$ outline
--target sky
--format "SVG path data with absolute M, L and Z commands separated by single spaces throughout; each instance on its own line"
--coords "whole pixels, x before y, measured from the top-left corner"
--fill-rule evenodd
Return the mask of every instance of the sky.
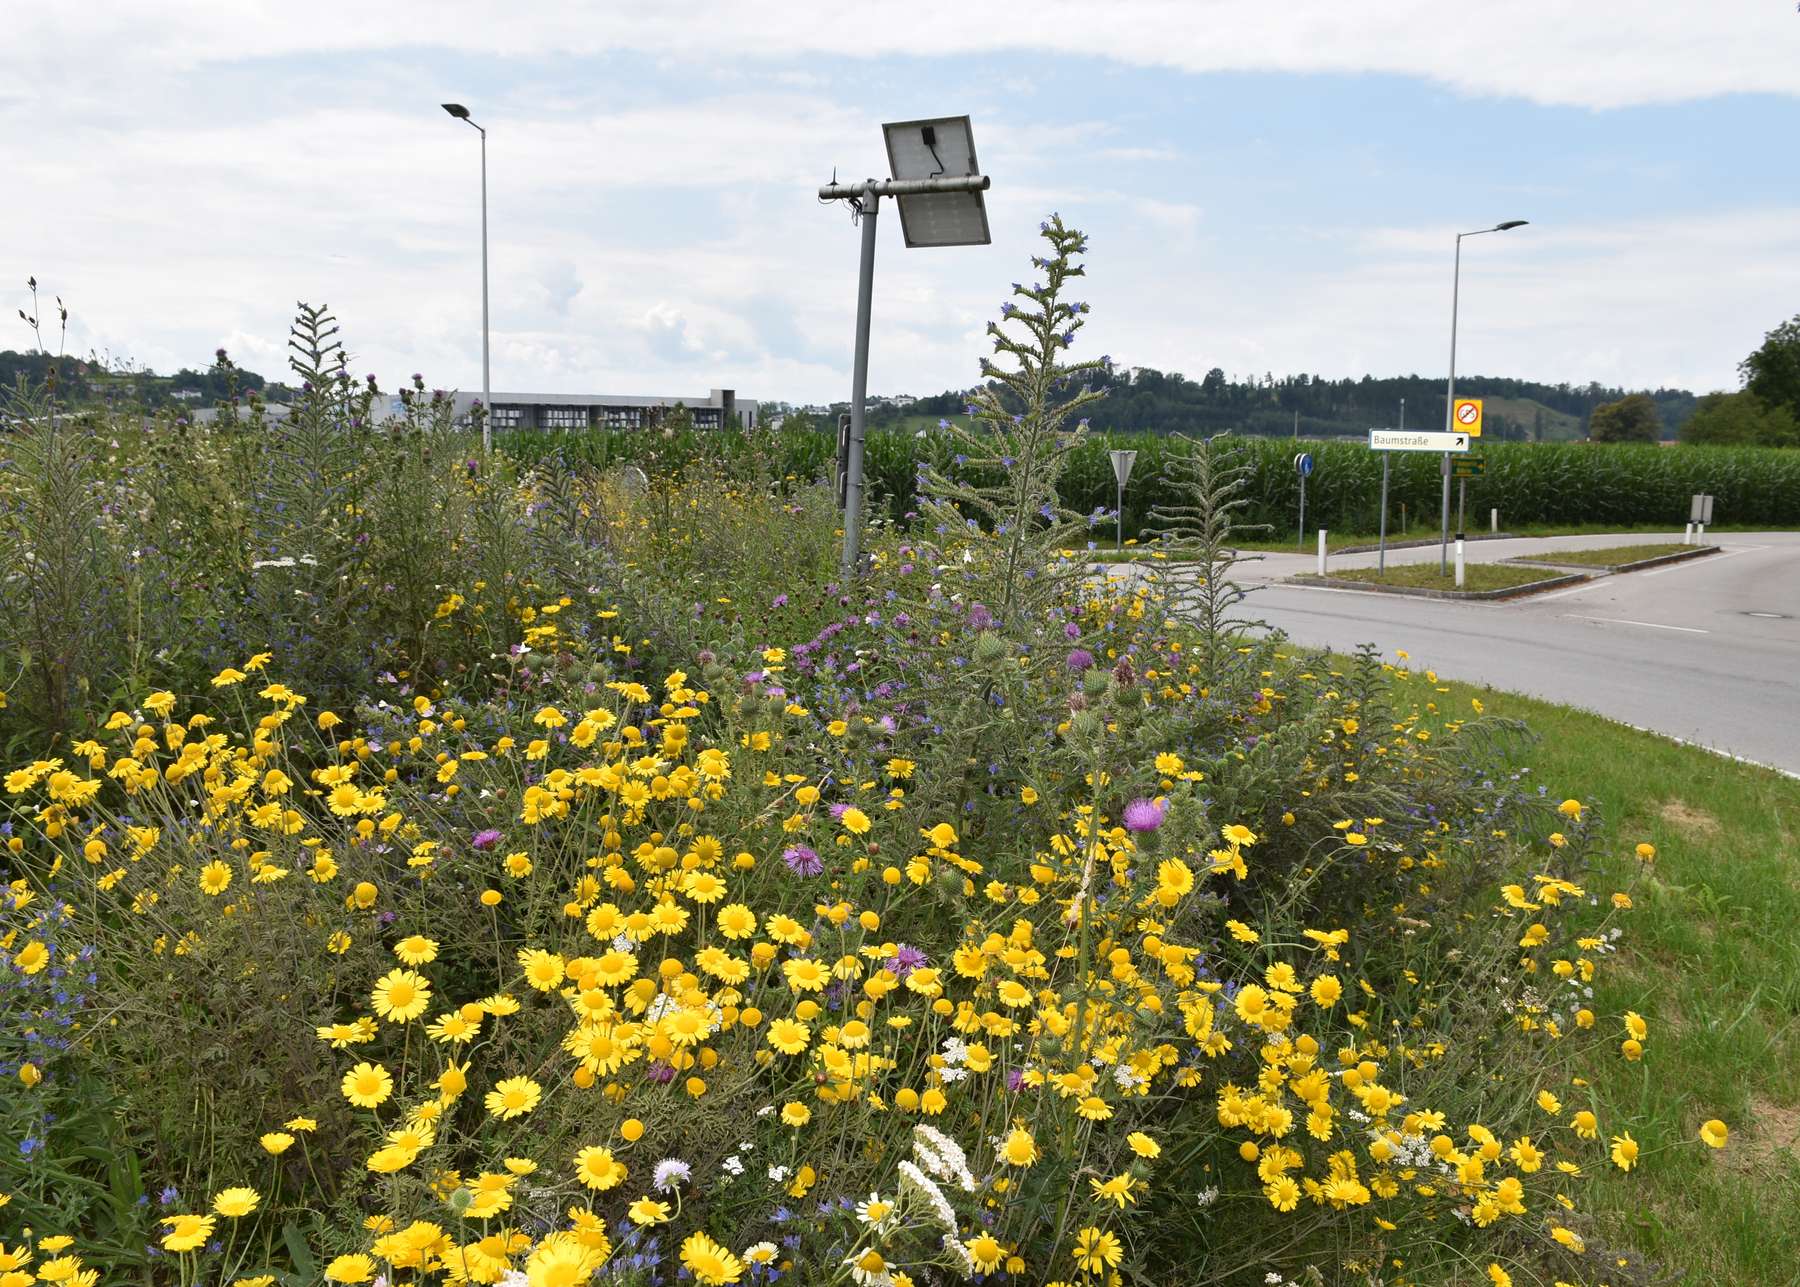
M 685 396 L 727 386 L 750 398 L 819 403 L 848 397 L 859 240 L 846 208 L 817 201 L 820 183 L 887 173 L 881 123 L 968 113 L 984 173 L 992 245 L 907 250 L 888 205 L 878 226 L 870 389 L 921 395 L 975 383 L 986 324 L 1030 270 L 1040 220 L 1053 211 L 1090 235 L 1081 355 L 1189 374 L 1444 375 L 1448 365 L 1454 235 L 1515 218 L 1529 226 L 1463 242 L 1457 372 L 1634 387 L 1737 388 L 1736 364 L 1800 304 L 1800 12 L 1795 0 L 1516 0 L 1502 7 L 1423 0 L 1125 0 L 567 3 L 388 0 L 359 8 L 227 0 L 88 0 L 9 11 L 0 48 L 0 303 L 29 308 L 28 275 L 70 308 L 69 350 L 166 370 L 206 364 L 221 345 L 242 365 L 278 377 L 295 301 L 330 305 L 356 371 L 392 387 L 419 371 L 431 387 L 481 388 L 480 136 L 438 106 L 461 101 L 486 128 L 493 389 Z M 29 348 L 32 334 L 15 319 L 0 348 Z

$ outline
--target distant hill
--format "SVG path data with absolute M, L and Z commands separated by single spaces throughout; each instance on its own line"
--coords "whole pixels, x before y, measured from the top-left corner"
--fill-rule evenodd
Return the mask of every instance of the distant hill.
M 171 375 L 159 375 L 147 369 L 118 369 L 96 357 L 56 359 L 42 353 L 23 353 L 0 350 L 0 389 L 12 390 L 22 375 L 32 386 L 43 384 L 51 364 L 57 366 L 60 397 L 70 406 L 115 406 L 157 410 L 167 406 L 211 407 L 229 395 L 225 376 L 215 369 L 199 370 L 184 368 Z M 238 369 L 235 373 L 239 392 L 258 391 L 269 401 L 286 402 L 292 398 L 292 389 L 249 370 Z
M 1361 437 L 1372 427 L 1398 427 L 1403 399 L 1407 427 L 1441 427 L 1446 417 L 1443 379 L 1413 376 L 1331 380 L 1305 374 L 1234 381 L 1216 367 L 1198 381 L 1144 367 L 1119 368 L 1101 381 L 1110 396 L 1090 408 L 1091 427 L 1100 431 L 1180 432 L 1207 435 L 1224 431 L 1282 437 L 1296 432 L 1308 437 Z M 1486 436 L 1503 441 L 1562 441 L 1584 439 L 1593 408 L 1638 391 L 1600 385 L 1547 384 L 1510 378 L 1459 376 L 1457 394 L 1483 398 Z M 899 427 L 962 414 L 969 392 L 961 389 L 919 399 L 903 407 L 883 406 L 871 409 L 870 424 L 882 427 Z M 1694 410 L 1696 395 L 1681 389 L 1645 390 L 1662 416 L 1664 437 L 1672 439 Z

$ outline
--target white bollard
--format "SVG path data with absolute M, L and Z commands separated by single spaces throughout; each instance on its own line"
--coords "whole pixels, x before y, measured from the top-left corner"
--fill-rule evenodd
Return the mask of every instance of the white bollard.
M 1498 509 L 1493 507 L 1490 511 L 1490 529 L 1494 534 L 1498 532 Z
M 1705 523 L 1696 524 L 1696 537 L 1695 544 L 1704 544 L 1705 540 Z
M 1327 530 L 1322 528 L 1318 530 L 1317 574 L 1322 577 L 1326 575 L 1327 563 Z
M 1459 590 L 1463 589 L 1465 584 L 1464 539 L 1459 535 L 1455 543 L 1454 558 L 1454 580 L 1455 588 Z
M 1694 545 L 1694 524 L 1690 520 L 1686 525 L 1684 532 L 1683 545 Z

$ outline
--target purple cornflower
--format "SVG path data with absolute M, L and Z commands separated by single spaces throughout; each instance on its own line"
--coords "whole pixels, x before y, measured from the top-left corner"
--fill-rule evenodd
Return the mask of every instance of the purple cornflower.
M 1140 798 L 1132 801 L 1126 806 L 1123 816 L 1123 823 L 1128 830 L 1139 833 L 1150 832 L 1159 828 L 1165 819 L 1167 806 L 1163 802 Z
M 823 872 L 823 863 L 816 851 L 803 843 L 787 847 L 783 853 L 783 858 L 788 868 L 801 876 L 817 876 Z
M 499 830 L 490 828 L 476 832 L 472 839 L 472 846 L 478 850 L 484 850 L 492 847 L 500 841 L 503 833 Z
M 887 960 L 886 965 L 897 977 L 904 979 L 913 971 L 925 965 L 928 958 L 922 950 L 907 944 L 900 944 L 892 957 Z

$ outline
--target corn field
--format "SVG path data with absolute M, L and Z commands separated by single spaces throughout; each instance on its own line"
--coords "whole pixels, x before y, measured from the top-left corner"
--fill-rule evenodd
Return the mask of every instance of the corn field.
M 1800 526 L 1800 450 L 1777 448 L 1494 443 L 1481 448 L 1487 474 L 1468 482 L 1470 527 L 1484 527 L 1488 510 L 1498 508 L 1501 526 L 1529 524 L 1683 524 L 1693 493 L 1711 493 L 1717 524 Z M 772 479 L 808 481 L 830 474 L 835 444 L 816 432 L 687 432 L 674 437 L 600 431 L 559 436 L 534 433 L 496 436 L 505 450 L 521 463 L 561 460 L 571 465 L 638 465 L 654 475 L 682 473 L 699 459 L 758 465 Z M 1382 456 L 1357 441 L 1311 442 L 1245 437 L 1239 444 L 1256 462 L 1245 521 L 1285 530 L 1297 522 L 1299 481 L 1292 460 L 1302 448 L 1313 455 L 1316 466 L 1307 484 L 1308 527 L 1371 532 L 1378 526 Z M 1162 435 L 1093 435 L 1072 454 L 1060 488 L 1064 505 L 1078 512 L 1113 511 L 1116 491 L 1108 451 L 1123 447 L 1139 452 L 1125 502 L 1125 533 L 1139 534 L 1153 507 L 1170 499 L 1161 493 L 1162 462 L 1183 440 Z M 868 436 L 865 458 L 870 490 L 892 518 L 903 520 L 914 504 L 913 485 L 920 459 L 954 472 L 958 466 L 948 442 L 935 435 L 877 431 Z M 1411 515 L 1436 516 L 1440 495 L 1439 457 L 1431 453 L 1391 453 L 1389 528 L 1397 529 L 1402 506 Z

